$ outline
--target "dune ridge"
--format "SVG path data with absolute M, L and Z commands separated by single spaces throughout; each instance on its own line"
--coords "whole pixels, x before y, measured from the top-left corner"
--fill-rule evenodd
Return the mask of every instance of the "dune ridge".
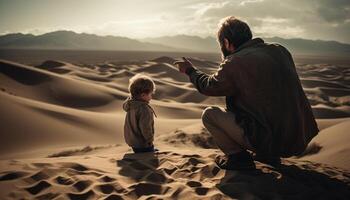
M 346 199 L 350 196 L 350 166 L 347 158 L 350 153 L 347 143 L 349 137 L 348 130 L 350 126 L 350 75 L 349 66 L 326 64 L 309 64 L 298 63 L 297 70 L 306 94 L 311 104 L 321 132 L 312 140 L 309 150 L 303 156 L 283 159 L 283 168 L 276 168 L 256 161 L 257 170 L 250 172 L 221 171 L 214 162 L 215 156 L 224 156 L 217 148 L 214 140 L 203 126 L 200 119 L 202 111 L 206 106 L 215 105 L 224 106 L 224 98 L 207 97 L 198 93 L 185 75 L 179 73 L 173 63 L 177 58 L 163 56 L 157 58 L 141 61 L 105 62 L 89 64 L 71 63 L 60 60 L 48 60 L 38 65 L 33 66 L 0 59 L 0 119 L 1 123 L 0 156 L 0 197 L 8 199 L 190 199 L 303 199 L 307 198 Z M 138 73 L 144 73 L 154 79 L 157 89 L 151 104 L 157 114 L 155 144 L 160 150 L 157 154 L 133 154 L 123 141 L 124 112 L 121 107 L 128 94 L 127 87 L 129 78 Z M 219 63 L 198 58 L 189 58 L 196 66 L 208 73 L 214 72 Z

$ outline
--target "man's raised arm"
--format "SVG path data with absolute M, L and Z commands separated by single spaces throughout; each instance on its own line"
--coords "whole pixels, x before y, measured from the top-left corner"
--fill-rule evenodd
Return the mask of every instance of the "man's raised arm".
M 228 69 L 228 67 L 225 62 L 221 63 L 217 71 L 213 75 L 209 75 L 201 71 L 194 67 L 190 61 L 183 57 L 183 61 L 177 61 L 173 63 L 178 66 L 180 72 L 185 73 L 189 76 L 191 81 L 200 93 L 209 96 L 233 96 L 236 90 L 233 83 L 234 80 L 232 78 L 231 73 Z

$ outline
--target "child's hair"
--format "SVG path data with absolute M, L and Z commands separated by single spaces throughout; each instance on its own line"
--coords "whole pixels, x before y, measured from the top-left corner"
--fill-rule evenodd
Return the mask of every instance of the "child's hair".
M 129 79 L 129 92 L 133 98 L 139 98 L 142 93 L 147 93 L 155 92 L 155 85 L 152 79 L 149 77 L 143 74 L 136 74 L 136 75 Z

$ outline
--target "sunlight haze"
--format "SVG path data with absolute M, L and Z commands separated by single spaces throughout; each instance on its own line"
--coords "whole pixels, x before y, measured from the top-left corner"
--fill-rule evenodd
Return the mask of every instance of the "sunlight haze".
M 313 1 L 289 0 L 284 1 L 270 0 L 246 0 L 216 1 L 184 0 L 172 1 L 150 0 L 146 1 L 138 0 L 125 1 L 119 0 L 77 0 L 73 1 L 63 0 L 59 1 L 47 0 L 0 0 L 0 34 L 20 32 L 25 33 L 40 34 L 57 30 L 71 30 L 79 33 L 83 32 L 101 35 L 108 35 L 123 36 L 133 38 L 141 38 L 180 35 L 178 34 L 194 35 L 203 37 L 215 36 L 219 20 L 227 15 L 234 15 L 248 22 L 256 36 L 269 37 L 297 38 L 331 40 L 350 43 L 350 11 L 350 1 L 344 0 L 317 0 Z

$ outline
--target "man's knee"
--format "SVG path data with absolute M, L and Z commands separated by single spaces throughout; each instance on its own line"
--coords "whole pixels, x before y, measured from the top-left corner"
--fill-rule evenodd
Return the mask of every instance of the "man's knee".
M 205 108 L 202 113 L 201 119 L 202 119 L 203 124 L 205 124 L 211 121 L 218 111 L 220 111 L 220 108 L 211 106 L 206 108 Z

